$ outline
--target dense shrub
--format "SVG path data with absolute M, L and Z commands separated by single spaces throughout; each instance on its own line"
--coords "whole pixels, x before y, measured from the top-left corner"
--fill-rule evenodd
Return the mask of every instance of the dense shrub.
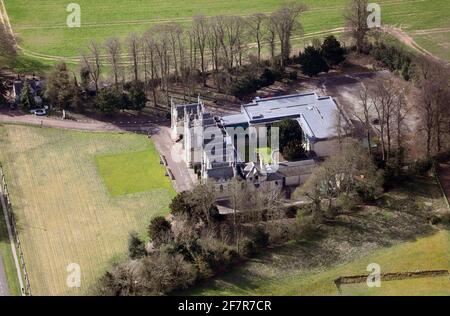
M 253 257 L 257 252 L 257 248 L 254 241 L 253 240 L 249 238 L 245 238 L 242 242 L 242 247 L 241 251 L 244 256 L 247 257 Z
M 414 175 L 423 175 L 430 171 L 433 165 L 433 161 L 430 157 L 430 159 L 426 159 L 420 160 L 415 161 L 410 167 L 410 173 L 412 173 Z
M 297 215 L 297 229 L 296 233 L 294 237 L 299 241 L 308 241 L 314 238 L 318 232 L 318 225 L 316 217 L 315 217 L 311 215 L 307 215 L 303 212 L 299 212 Z
M 345 52 L 344 48 L 342 48 L 340 43 L 333 35 L 329 35 L 331 36 L 326 37 L 322 45 L 321 46 L 321 53 L 323 57 L 327 63 L 330 67 L 339 64 L 345 60 Z
M 171 229 L 171 224 L 164 217 L 160 216 L 153 218 L 150 223 L 148 229 L 148 234 L 155 246 L 159 245 L 164 242 L 168 242 L 173 239 L 173 235 Z
M 304 155 L 305 151 L 302 145 L 303 133 L 298 123 L 294 120 L 284 120 L 280 122 L 273 124 L 272 128 L 273 127 L 279 128 L 279 146 L 281 153 L 285 159 L 290 160 L 294 160 L 299 158 Z
M 207 202 L 204 196 L 213 194 L 210 187 L 206 186 L 198 186 L 192 191 L 185 191 L 178 194 L 172 200 L 169 206 L 172 214 L 178 216 L 185 216 L 190 221 L 194 223 L 203 222 L 205 223 L 222 221 L 222 218 L 217 207 L 211 199 Z
M 412 70 L 412 61 L 410 55 L 402 50 L 394 46 L 383 44 L 385 43 L 381 43 L 371 48 L 370 53 L 374 58 L 381 62 L 392 71 L 399 71 L 401 75 L 405 80 L 409 80 L 411 78 Z
M 283 148 L 282 153 L 284 158 L 289 161 L 296 160 L 304 157 L 305 155 L 305 150 L 301 141 L 297 140 L 292 140 Z
M 122 92 L 115 88 L 103 88 L 100 92 L 96 98 L 96 102 L 95 103 L 97 108 L 103 113 L 108 114 L 115 112 L 117 109 L 121 109 L 126 102 L 124 102 L 124 96 Z
M 181 255 L 172 255 L 165 253 L 157 253 L 143 258 L 137 262 L 129 262 L 114 266 L 110 271 L 106 272 L 100 280 L 95 294 L 109 296 L 131 296 L 154 295 L 165 295 L 177 289 L 183 289 L 193 284 L 196 279 L 196 272 L 192 265 L 184 260 Z
M 277 80 L 279 80 L 282 76 L 282 72 L 278 71 L 271 68 L 265 68 L 262 74 L 259 75 L 253 71 L 247 71 L 240 75 L 231 85 L 229 89 L 230 94 L 239 98 L 241 98 L 249 94 L 255 93 L 255 92 L 263 87 L 269 86 L 273 84 Z
M 128 249 L 129 257 L 132 259 L 137 259 L 142 257 L 146 255 L 145 244 L 139 237 L 137 233 L 132 231 L 129 235 L 128 244 Z
M 312 46 L 309 46 L 305 48 L 304 52 L 299 55 L 298 61 L 301 67 L 302 72 L 306 75 L 310 77 L 315 76 L 322 72 L 328 72 L 329 68 L 326 61 L 321 53 L 320 48 L 316 48 Z
M 285 213 L 286 217 L 289 218 L 295 218 L 297 214 L 298 208 L 299 207 L 294 206 L 290 206 L 286 208 Z
M 252 233 L 251 237 L 257 249 L 259 249 L 267 247 L 269 242 L 269 236 L 267 232 L 261 227 L 257 227 L 253 233 Z
M 141 110 L 145 107 L 147 100 L 143 86 L 141 83 L 133 83 L 128 90 L 128 94 L 126 102 L 127 102 L 127 108 L 140 111 Z

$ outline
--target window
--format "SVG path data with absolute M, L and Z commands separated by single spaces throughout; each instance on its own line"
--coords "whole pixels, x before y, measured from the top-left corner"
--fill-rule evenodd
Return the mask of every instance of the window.
M 220 185 L 220 192 L 224 192 L 222 191 L 224 190 L 223 185 Z

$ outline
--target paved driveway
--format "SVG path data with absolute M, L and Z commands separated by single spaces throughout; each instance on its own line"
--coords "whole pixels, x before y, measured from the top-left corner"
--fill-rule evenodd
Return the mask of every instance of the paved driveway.
M 170 131 L 170 127 L 161 125 L 156 127 L 149 130 L 152 135 L 152 139 L 159 153 L 165 156 L 167 163 L 173 174 L 175 179 L 174 184 L 175 190 L 178 192 L 189 190 L 194 186 L 194 182 L 192 181 L 192 177 L 185 163 L 182 159 L 182 149 L 180 143 L 175 143 L 171 140 Z
M 9 295 L 9 291 L 7 283 L 6 276 L 3 264 L 3 260 L 0 254 L 0 296 L 7 296 Z

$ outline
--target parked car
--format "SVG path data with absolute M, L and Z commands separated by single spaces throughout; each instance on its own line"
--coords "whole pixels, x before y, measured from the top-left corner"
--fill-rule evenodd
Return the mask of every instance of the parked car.
M 38 116 L 43 116 L 47 115 L 47 113 L 45 109 L 37 109 L 39 110 L 35 110 L 34 114 Z

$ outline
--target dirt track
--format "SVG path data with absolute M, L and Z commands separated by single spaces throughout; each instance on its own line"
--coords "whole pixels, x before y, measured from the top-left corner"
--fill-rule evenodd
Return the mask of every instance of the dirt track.
M 399 40 L 399 41 L 423 55 L 429 56 L 438 61 L 448 64 L 448 62 L 436 56 L 416 43 L 414 39 L 400 28 L 396 28 L 391 26 L 386 26 L 382 29 Z M 448 31 L 448 29 L 432 29 L 430 30 L 421 30 L 422 33 L 419 33 L 419 31 L 415 32 L 415 34 L 429 34 L 445 31 Z

